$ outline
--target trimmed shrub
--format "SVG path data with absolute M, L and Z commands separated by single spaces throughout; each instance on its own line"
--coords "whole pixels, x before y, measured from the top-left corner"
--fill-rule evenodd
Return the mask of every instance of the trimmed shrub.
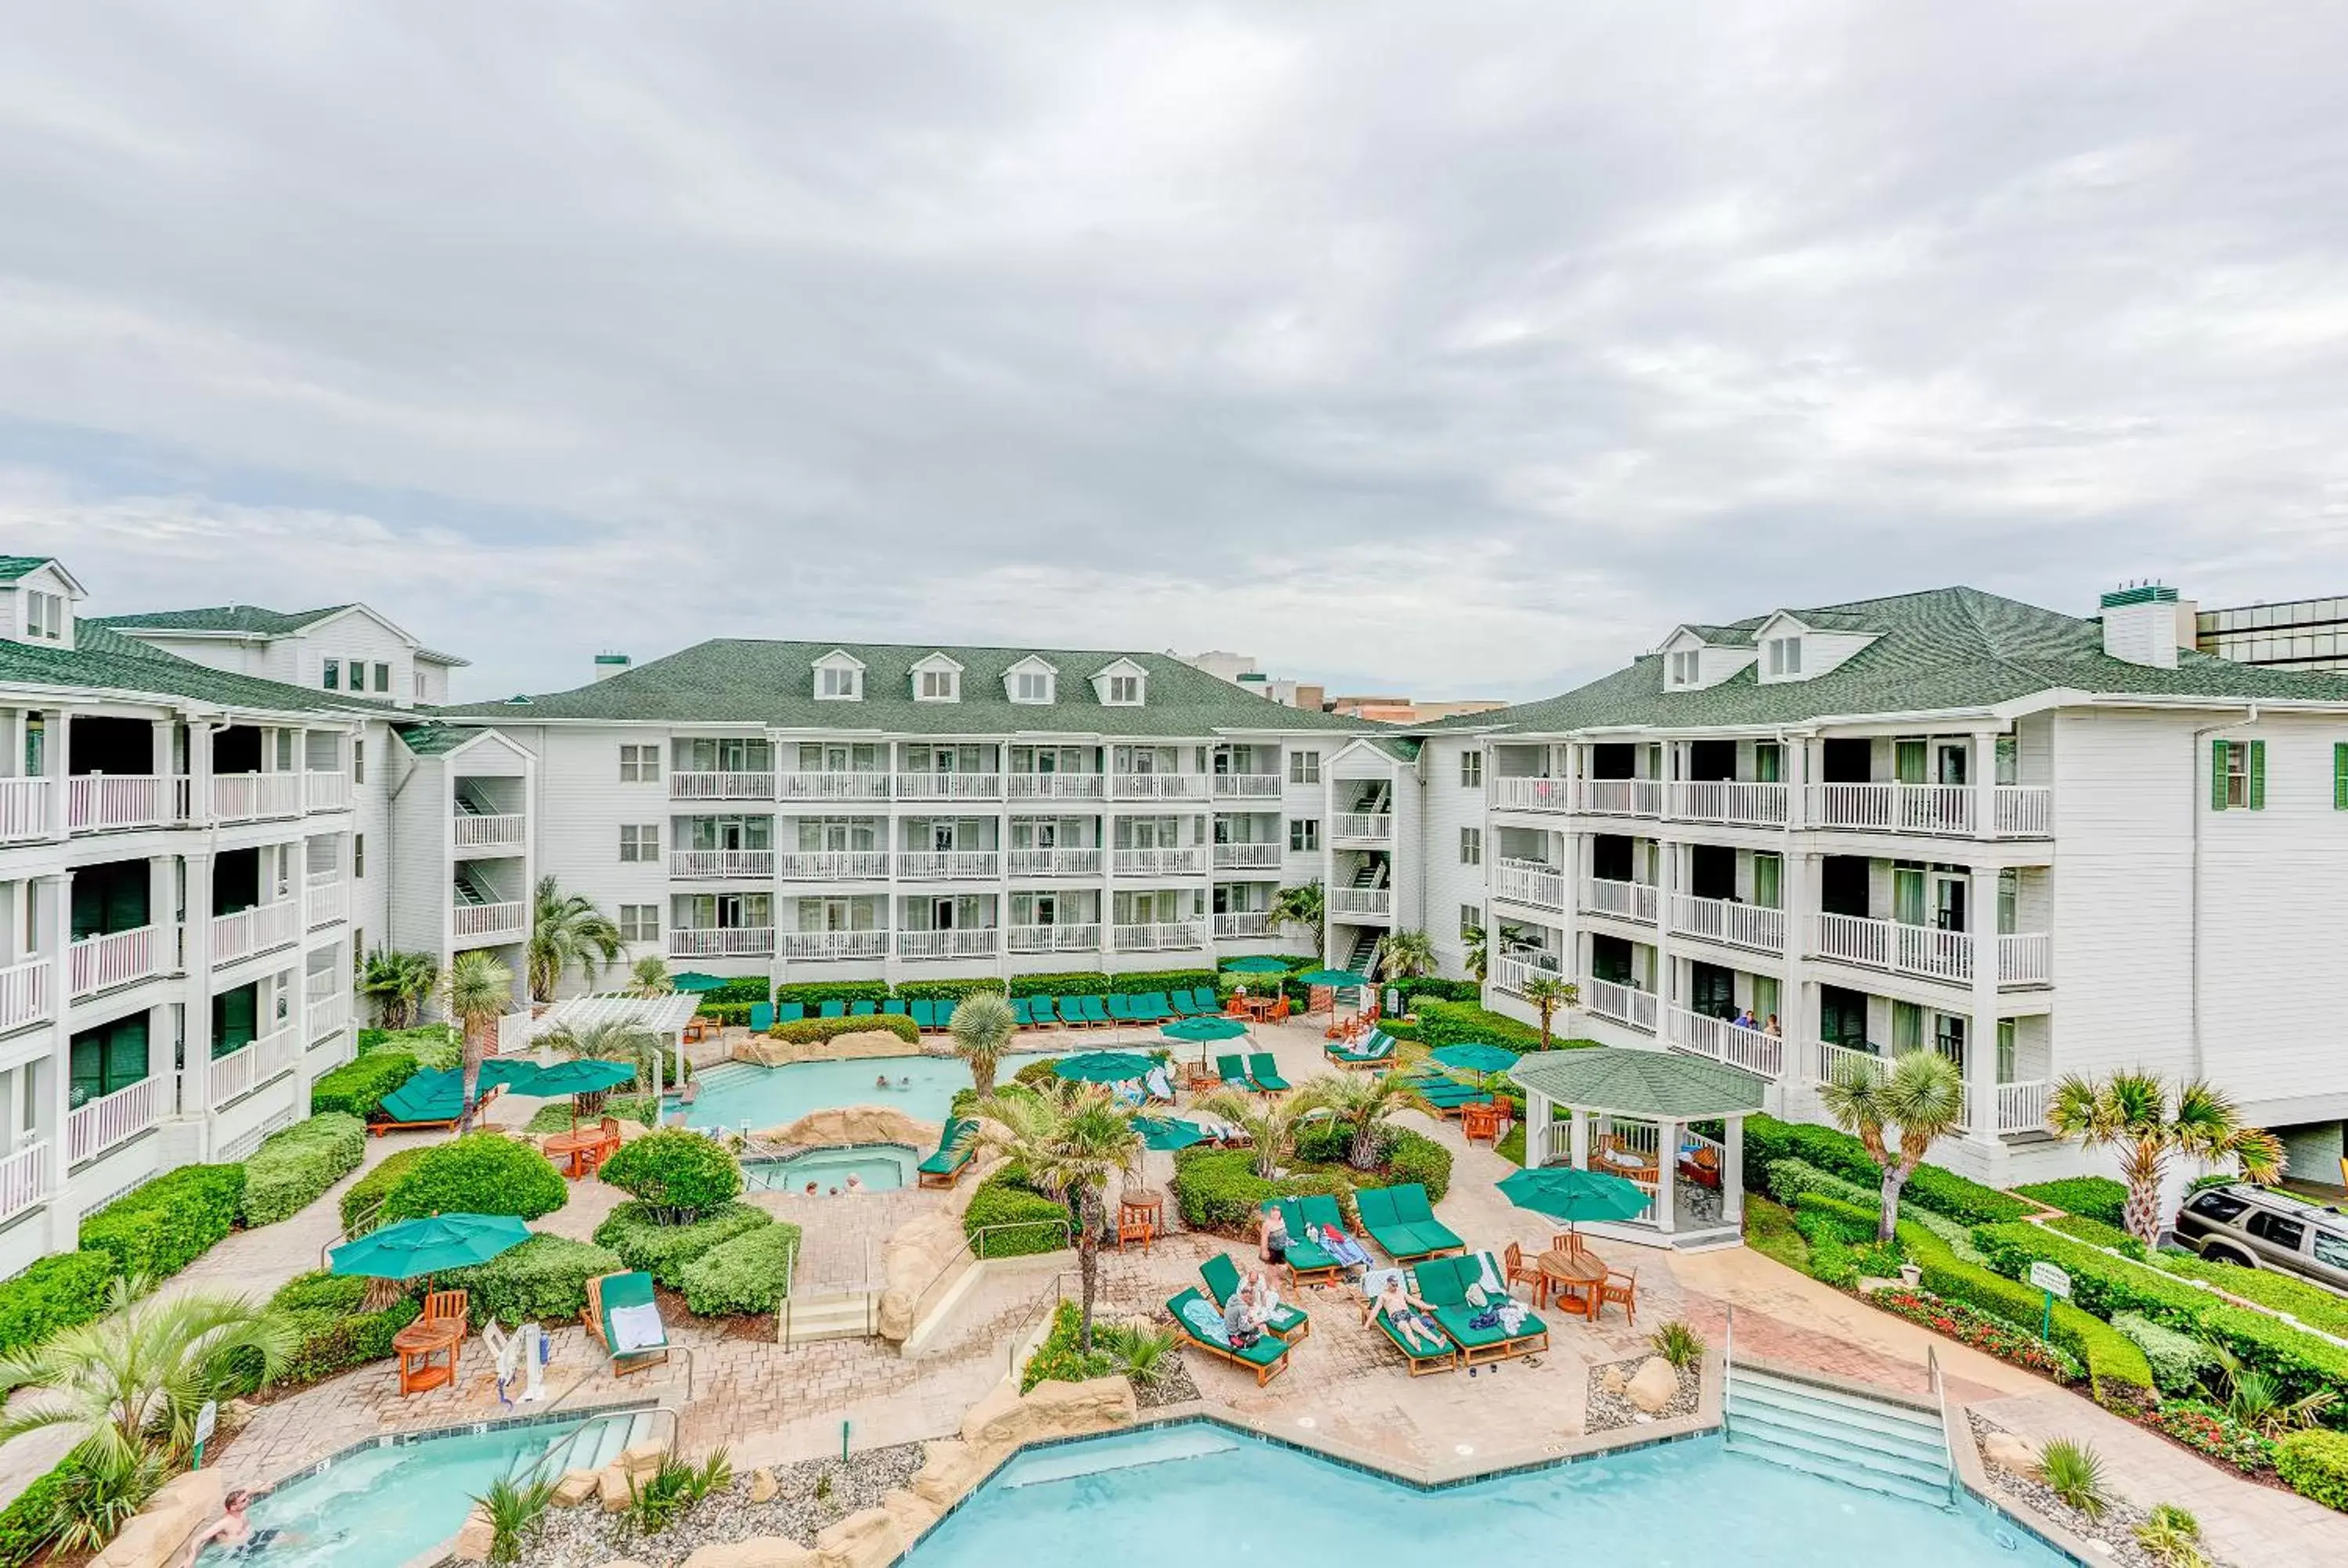
M 367 1279 L 318 1271 L 295 1276 L 274 1292 L 269 1306 L 290 1320 L 301 1333 L 301 1341 L 275 1387 L 298 1387 L 393 1355 L 392 1337 L 421 1313 L 421 1303 L 409 1296 L 379 1312 L 363 1311 Z M 248 1389 L 258 1382 L 258 1357 L 238 1370 L 238 1383 Z
M 240 1218 L 246 1227 L 266 1225 L 293 1216 L 363 1162 L 366 1132 L 362 1119 L 341 1112 L 307 1119 L 268 1137 L 246 1163 Z
M 747 1026 L 750 1020 L 751 1009 L 755 1004 L 749 1001 L 716 1001 L 705 996 L 696 1006 L 695 1016 L 708 1018 L 726 1026 Z
M 597 1117 L 607 1116 L 635 1122 L 648 1128 L 656 1124 L 656 1108 L 651 1096 L 613 1096 L 606 1099 Z M 540 1107 L 523 1130 L 531 1136 L 570 1131 L 575 1119 L 567 1096 Z M 595 1119 L 595 1116 L 577 1118 L 581 1125 Z
M 462 1053 L 461 1035 L 447 1024 L 434 1024 L 396 1031 L 378 1029 L 364 1030 L 358 1035 L 357 1054 L 360 1057 L 381 1049 L 406 1053 L 416 1059 L 423 1070 L 448 1070 L 459 1065 Z
M 2157 1404 L 2151 1367 L 2143 1351 L 2123 1334 L 2075 1302 L 2054 1302 L 2051 1328 L 2055 1344 L 2086 1367 L 2096 1401 L 2130 1413 Z M 1900 1240 L 1923 1269 L 1922 1285 L 1939 1295 L 1965 1302 L 2023 1327 L 2034 1328 L 2044 1315 L 2044 1294 L 2002 1274 L 1962 1260 L 1931 1231 L 1905 1222 L 1900 1228 Z M 1985 1254 L 1994 1255 L 1977 1233 L 1976 1243 Z
M 2295 1491 L 2336 1511 L 2348 1511 L 2348 1434 L 2320 1430 L 2292 1433 L 2275 1443 L 2275 1467 L 2278 1476 Z
M 242 1164 L 188 1165 L 168 1172 L 85 1218 L 80 1228 L 81 1248 L 111 1255 L 115 1273 L 159 1283 L 173 1275 L 232 1232 L 246 1179 Z
M 811 1013 L 822 1003 L 829 1001 L 870 1001 L 877 1004 L 887 999 L 890 993 L 885 980 L 817 982 L 779 985 L 774 998 L 778 1005 L 796 1002 L 804 1004 Z
M 1849 1202 L 1818 1192 L 1804 1193 L 1793 1205 L 1797 1221 L 1806 1216 L 1816 1216 L 1828 1222 L 1841 1238 L 1854 1245 L 1875 1242 L 1879 1223 L 1879 1212 L 1875 1206 Z M 1812 1233 L 1806 1226 L 1805 1234 Z
M 1422 998 L 1437 1002 L 1482 1004 L 1483 984 L 1472 979 L 1449 980 L 1421 975 L 1392 984 L 1404 994 L 1406 1010 L 1416 1011 Z
M 2174 1399 L 2143 1417 L 2147 1424 L 2182 1444 L 2247 1474 L 2257 1475 L 2273 1471 L 2275 1461 L 2273 1442 L 2214 1405 L 2201 1399 Z
M 103 1313 L 117 1267 L 111 1253 L 86 1250 L 44 1257 L 0 1285 L 0 1356 L 39 1343 L 57 1330 L 93 1321 Z
M 1782 1203 L 1794 1204 L 1805 1192 L 1818 1192 L 1874 1213 L 1879 1209 L 1879 1188 L 1848 1180 L 1797 1160 L 1773 1161 L 1766 1172 L 1769 1191 Z M 1931 1231 L 1963 1260 L 1980 1264 L 1983 1261 L 1972 1243 L 1968 1228 L 1959 1222 L 1904 1201 L 1900 1206 L 1900 1219 L 1920 1223 Z
M 1109 990 L 1109 975 L 1100 971 L 1084 971 L 1017 975 L 1010 979 L 1008 995 L 1014 999 L 1044 995 L 1106 995 Z
M 602 1180 L 631 1195 L 658 1223 L 687 1223 L 730 1202 L 742 1190 L 742 1173 L 733 1156 L 709 1136 L 689 1129 L 662 1129 L 626 1143 L 602 1164 Z
M 1384 1174 L 1389 1185 L 1417 1183 L 1423 1186 L 1430 1203 L 1438 1202 L 1447 1194 L 1453 1162 L 1452 1151 L 1442 1143 L 1407 1128 L 1393 1128 L 1384 1156 Z
M 1543 1050 L 1539 1026 L 1488 1009 L 1476 1003 L 1442 1001 L 1430 998 L 1416 1007 L 1418 1038 L 1431 1049 L 1459 1043 L 1479 1042 L 1496 1045 L 1520 1053 Z M 1594 1041 L 1572 1038 L 1553 1030 L 1563 1016 L 1561 1011 L 1554 1020 L 1550 1049 L 1568 1049 L 1596 1046 Z
M 965 996 L 983 992 L 1001 995 L 1004 994 L 1004 981 L 992 978 L 967 978 L 902 983 L 896 987 L 896 995 L 905 1000 L 957 1001 Z
M 357 1179 L 341 1196 L 339 1207 L 344 1232 L 354 1236 L 365 1233 L 381 1222 L 380 1208 L 390 1191 L 427 1151 L 428 1145 L 402 1150 L 391 1154 Z
M 689 1224 L 663 1223 L 644 1202 L 632 1202 L 620 1205 L 592 1233 L 595 1243 L 618 1254 L 628 1268 L 650 1274 L 658 1284 L 672 1289 L 681 1288 L 681 1270 L 721 1243 L 776 1222 L 764 1210 L 734 1202 L 716 1206 Z
M 533 1319 L 552 1325 L 577 1319 L 587 1305 L 587 1281 L 622 1271 L 626 1265 L 617 1253 L 600 1245 L 540 1233 L 489 1262 L 436 1278 L 436 1287 L 468 1291 L 469 1315 L 476 1327 L 493 1320 L 510 1327 Z
M 2016 1186 L 2013 1191 L 2068 1213 L 2099 1221 L 2113 1227 L 2123 1227 L 2128 1191 L 2124 1183 L 2106 1177 L 2076 1177 Z
M 492 1130 L 481 1130 L 421 1150 L 420 1156 L 389 1189 L 376 1218 L 381 1224 L 442 1213 L 478 1213 L 534 1219 L 565 1206 L 569 1193 L 563 1178 L 536 1148 Z
M 1272 1182 L 1254 1175 L 1251 1150 L 1194 1148 L 1176 1153 L 1173 1196 L 1187 1226 L 1237 1236 L 1252 1233 L 1262 1205 L 1274 1198 L 1327 1194 L 1337 1196 L 1342 1212 L 1353 1222 L 1354 1182 L 1333 1172 L 1298 1172 Z
M 877 1014 L 860 1017 L 815 1018 L 777 1024 L 767 1032 L 769 1037 L 783 1041 L 823 1043 L 843 1034 L 885 1030 L 911 1044 L 919 1045 L 922 1032 L 908 1016 Z
M 382 1098 L 403 1085 L 420 1069 L 417 1057 L 402 1050 L 385 1049 L 361 1056 L 319 1077 L 312 1085 L 310 1109 L 312 1116 L 338 1112 L 366 1119 L 380 1112 Z
M 1137 995 L 1216 986 L 1221 975 L 1214 969 L 1179 969 L 1109 974 L 1108 987 L 1111 992 Z
M 2164 1395 L 2174 1397 L 2195 1394 L 2202 1388 L 2202 1375 L 2218 1367 L 2217 1357 L 2201 1339 L 2169 1328 L 2135 1313 L 2122 1313 L 2112 1318 L 2112 1326 L 2138 1346 L 2146 1355 L 2157 1386 Z
M 703 1004 L 742 1005 L 765 1002 L 770 1000 L 769 983 L 762 977 L 737 977 L 725 981 L 715 990 L 700 995 Z
M 1767 1169 L 1773 1161 L 1789 1158 L 1872 1189 L 1879 1187 L 1881 1174 L 1857 1137 L 1823 1125 L 1785 1122 L 1761 1113 L 1746 1117 L 1744 1130 L 1745 1179 L 1749 1190 L 1767 1191 Z M 1902 1188 L 1902 1200 L 1972 1226 L 2019 1220 L 2031 1212 L 2030 1204 L 1930 1163 L 1920 1165 Z
M 963 1215 L 964 1234 L 974 1243 L 979 1258 L 1005 1258 L 1058 1251 L 1069 1244 L 1073 1217 L 1065 1204 L 1027 1186 L 1024 1171 L 1006 1165 L 979 1183 Z
M 802 1236 L 798 1226 L 780 1222 L 750 1229 L 710 1249 L 681 1269 L 680 1281 L 689 1311 L 699 1316 L 745 1315 L 773 1311 L 784 1298 L 791 1263 Z
M 1416 1020 L 1397 1017 L 1381 1018 L 1378 1026 L 1396 1040 L 1421 1041 L 1420 1026 Z
M 2308 1326 L 2339 1337 L 2348 1338 L 2348 1299 L 2302 1279 L 2274 1271 L 2219 1263 L 2194 1255 L 2163 1253 L 2150 1261 L 2164 1272 L 2186 1279 L 2201 1281 L 2231 1294 L 2279 1311 L 2288 1312 Z
M 66 1460 L 56 1469 L 35 1480 L 0 1512 L 0 1568 L 19 1568 L 31 1562 L 55 1536 L 57 1511 L 65 1479 Z
M 2048 1228 L 2092 1245 L 2116 1250 L 2137 1261 L 2145 1261 L 2147 1251 L 2139 1240 L 2126 1231 L 2095 1219 L 2065 1213 L 2044 1222 Z

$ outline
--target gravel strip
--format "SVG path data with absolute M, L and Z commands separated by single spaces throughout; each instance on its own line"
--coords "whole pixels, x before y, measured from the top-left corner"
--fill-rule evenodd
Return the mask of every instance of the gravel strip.
M 1181 1353 L 1178 1351 L 1167 1359 L 1165 1375 L 1153 1386 L 1135 1381 L 1134 1387 L 1138 1408 L 1145 1409 L 1195 1401 L 1201 1397 Z
M 1618 1373 L 1625 1384 L 1649 1358 L 1644 1355 L 1624 1360 L 1591 1366 L 1587 1377 L 1585 1432 L 1593 1434 L 1695 1413 L 1701 1394 L 1701 1365 L 1695 1362 L 1677 1369 L 1678 1393 L 1665 1410 L 1650 1416 L 1624 1396 L 1610 1392 L 1604 1381 L 1609 1371 Z
M 2165 1561 L 2147 1553 L 2135 1542 L 2135 1528 L 2148 1518 L 2148 1512 L 2111 1491 L 2106 1510 L 2099 1520 L 2091 1520 L 2054 1493 L 2044 1483 L 1991 1466 L 1984 1456 L 1982 1463 L 1993 1490 L 2007 1500 L 2063 1525 L 2093 1547 L 2099 1544 L 2109 1549 L 2104 1560 L 2133 1568 L 2168 1568 Z M 1973 1412 L 1967 1412 L 1977 1446 L 1988 1434 L 2005 1430 Z M 2209 1557 L 2213 1568 L 2225 1568 L 2218 1558 Z

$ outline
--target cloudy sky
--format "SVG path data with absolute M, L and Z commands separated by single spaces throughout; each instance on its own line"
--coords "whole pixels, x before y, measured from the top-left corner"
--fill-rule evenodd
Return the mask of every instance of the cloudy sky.
M 1614 665 L 1673 624 L 1962 581 L 2075 610 L 2116 579 L 2157 575 L 2210 603 L 2348 589 L 2348 127 L 2339 105 L 2348 6 L 1559 4 L 86 4 L 12 7 L 0 59 L 0 548 L 65 554 L 105 612 L 233 600 L 288 608 L 361 597 L 475 664 L 469 696 L 576 684 L 601 646 L 647 658 L 713 634 L 1236 649 L 1339 687 L 1535 696 Z

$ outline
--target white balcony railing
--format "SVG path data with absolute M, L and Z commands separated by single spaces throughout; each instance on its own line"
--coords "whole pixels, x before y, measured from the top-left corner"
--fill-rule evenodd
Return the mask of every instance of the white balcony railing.
M 670 856 L 670 874 L 678 879 L 766 879 L 775 875 L 776 853 L 770 849 L 673 850 Z
M 1212 863 L 1215 870 L 1278 870 L 1283 862 L 1283 847 L 1276 842 L 1225 842 L 1212 846 Z
M 1579 992 L 1584 1010 L 1647 1033 L 1654 1033 L 1657 1022 L 1658 1000 L 1654 994 L 1619 984 L 1590 978 L 1583 982 Z
M 314 1043 L 338 1034 L 347 1027 L 350 1020 L 350 999 L 347 991 L 337 991 L 323 997 L 307 999 L 305 1006 L 305 1031 L 309 1041 Z
M 152 1127 L 160 1119 L 164 1095 L 168 1093 L 169 1080 L 149 1076 L 102 1098 L 92 1099 L 70 1110 L 67 1121 L 67 1162 L 75 1166 L 107 1151 Z
M 289 898 L 213 917 L 211 925 L 211 957 L 214 964 L 231 962 L 297 940 L 304 926 L 299 904 Z
M 1668 1008 L 1669 1042 L 1675 1048 L 1772 1078 L 1781 1076 L 1784 1068 L 1784 1041 L 1757 1028 L 1749 1027 L 1673 1006 Z
M 1962 983 L 1971 981 L 1973 968 L 1973 939 L 1969 933 L 1832 913 L 1821 913 L 1813 920 L 1813 950 L 1818 956 L 1867 967 L 1931 979 Z
M 1328 905 L 1333 913 L 1387 918 L 1392 914 L 1393 892 L 1390 888 L 1340 887 L 1329 890 L 1327 896 Z
M 1660 890 L 1655 884 L 1585 877 L 1581 887 L 1581 910 L 1586 913 L 1651 924 L 1659 919 Z
M 891 794 L 891 774 L 874 771 L 828 771 L 809 770 L 779 773 L 776 778 L 781 800 L 850 801 L 887 800 Z
M 1780 954 L 1785 947 L 1786 918 L 1784 910 L 1718 899 L 1700 898 L 1685 894 L 1673 894 L 1671 901 L 1671 930 L 1761 952 Z
M 0 1159 L 0 1222 L 11 1218 L 46 1199 L 53 1190 L 51 1146 L 44 1140 L 32 1142 Z
M 788 959 L 806 961 L 828 961 L 884 957 L 888 952 L 890 934 L 884 929 L 778 933 L 775 937 L 777 955 Z
M 2047 786 L 1994 786 L 1993 809 L 1995 835 L 2002 837 L 2043 837 L 2052 834 L 2052 790 Z
M 2043 985 L 2052 983 L 2052 954 L 2051 934 L 2003 934 L 1998 937 L 1997 978 L 2001 985 Z
M 0 780 L 0 841 L 10 841 L 44 837 L 50 831 L 51 781 L 42 778 L 12 778 Z
M 1343 841 L 1391 843 L 1394 837 L 1394 820 L 1392 813 L 1340 812 L 1331 819 L 1332 837 Z
M 337 770 L 314 770 L 303 773 L 305 810 L 314 812 L 348 809 L 352 800 L 352 781 L 349 774 Z
M 47 958 L 36 958 L 0 970 L 0 1033 L 50 1018 L 56 1003 L 54 963 Z
M 914 880 L 985 879 L 1001 876 L 1002 852 L 992 850 L 964 851 L 921 851 L 899 852 L 896 872 L 901 878 Z
M 1004 793 L 1004 776 L 992 773 L 901 773 L 895 776 L 895 798 L 903 800 L 1000 799 Z
M 309 873 L 305 881 L 306 923 L 314 928 L 344 920 L 348 916 L 349 885 L 335 871 Z
M 994 956 L 997 951 L 1000 931 L 993 926 L 963 929 L 901 931 L 896 934 L 896 949 L 899 956 L 910 959 L 940 959 Z
M 1664 791 L 1663 780 L 1651 779 L 1581 779 L 1577 791 L 1579 809 L 1584 813 L 1599 815 L 1655 817 L 1662 815 Z
M 772 926 L 745 927 L 672 928 L 668 934 L 668 951 L 672 956 L 687 957 L 765 956 L 774 952 L 776 933 Z
M 219 774 L 211 779 L 210 808 L 211 817 L 223 822 L 300 815 L 304 810 L 303 775 L 294 772 Z
M 1210 779 L 1209 775 L 1195 773 L 1167 772 L 1138 774 L 1118 774 L 1112 777 L 1112 798 L 1121 800 L 1198 800 L 1209 798 Z
M 1277 934 L 1273 915 L 1268 911 L 1239 911 L 1213 914 L 1212 919 L 1212 934 L 1217 940 L 1245 940 L 1269 938 Z
M 1204 873 L 1208 869 L 1208 851 L 1204 846 L 1117 849 L 1113 851 L 1112 869 L 1119 876 L 1148 875 L 1188 876 Z
M 1045 924 L 1015 925 L 1004 928 L 1006 951 L 1015 954 L 1036 954 L 1053 952 L 1097 952 L 1100 950 L 1101 928 L 1097 923 L 1052 923 Z
M 1513 995 L 1521 995 L 1527 982 L 1537 975 L 1563 981 L 1561 965 L 1555 957 L 1545 953 L 1520 953 L 1495 954 L 1490 961 L 1489 980 L 1494 986 Z
M 1135 924 L 1117 924 L 1112 929 L 1113 950 L 1119 953 L 1177 951 L 1204 947 L 1205 933 L 1196 921 Z
M 1812 785 L 1808 790 L 1807 813 L 1810 825 L 1821 828 L 1973 837 L 1979 830 L 1976 788 L 1965 785 L 1862 783 Z M 2051 789 L 2043 786 L 1998 785 L 1992 788 L 1993 831 L 1997 837 L 2044 836 L 2052 830 Z
M 2045 1081 L 2025 1081 L 1998 1085 L 1996 1093 L 1997 1132 L 2002 1135 L 2045 1131 L 2053 1085 Z
M 829 882 L 886 879 L 890 874 L 891 857 L 886 850 L 858 851 L 780 851 L 774 856 L 775 872 L 784 880 Z
M 67 779 L 68 828 L 75 832 L 158 826 L 180 820 L 182 779 L 172 776 L 88 774 Z
M 1282 793 L 1283 780 L 1279 774 L 1220 774 L 1213 776 L 1213 795 L 1219 799 L 1276 799 Z
M 520 847 L 524 843 L 526 820 L 523 814 L 472 814 L 459 811 L 453 819 L 452 841 L 460 850 Z
M 1489 891 L 1494 897 L 1548 911 L 1564 913 L 1566 879 L 1561 872 L 1543 861 L 1506 859 L 1497 861 L 1492 867 Z
M 1014 773 L 1006 779 L 1008 799 L 1012 799 L 1098 800 L 1106 797 L 1107 776 L 1092 773 L 1059 772 L 1056 773 Z
M 770 771 L 674 771 L 669 775 L 670 799 L 680 800 L 774 800 L 778 775 Z
M 152 924 L 127 931 L 95 936 L 71 944 L 68 953 L 70 995 L 77 997 L 144 979 L 161 972 L 164 946 L 160 928 Z
M 1730 825 L 1783 827 L 1787 820 L 1788 789 L 1783 782 L 1720 781 L 1673 782 L 1671 789 L 1672 817 L 1679 820 Z
M 457 904 L 452 911 L 452 933 L 456 937 L 469 939 L 519 934 L 527 924 L 527 906 L 520 900 L 479 904 Z
M 1008 851 L 1010 874 L 1014 876 L 1073 876 L 1097 875 L 1103 867 L 1103 851 L 1097 847 L 1071 846 L 1022 849 L 1015 848 Z
M 1810 1045 L 1810 1072 L 1813 1082 L 1827 1083 L 1858 1072 L 1880 1078 L 1886 1069 L 1884 1058 L 1879 1055 L 1818 1040 Z
M 298 1058 L 304 1044 L 296 1031 L 287 1027 L 262 1037 L 232 1052 L 211 1060 L 208 1072 L 208 1105 L 215 1109 L 263 1085 L 293 1066 Z
M 1522 777 L 1494 777 L 1488 782 L 1488 803 L 1494 808 L 1540 811 L 1565 812 L 1570 810 L 1572 793 L 1570 781 L 1563 779 Z

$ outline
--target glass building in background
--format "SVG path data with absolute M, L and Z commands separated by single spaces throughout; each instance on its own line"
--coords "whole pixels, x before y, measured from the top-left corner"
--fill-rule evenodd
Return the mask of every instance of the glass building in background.
M 2348 673 L 2348 597 L 2333 597 L 2201 611 L 2197 615 L 2196 645 L 2199 651 L 2243 663 L 2299 671 Z

